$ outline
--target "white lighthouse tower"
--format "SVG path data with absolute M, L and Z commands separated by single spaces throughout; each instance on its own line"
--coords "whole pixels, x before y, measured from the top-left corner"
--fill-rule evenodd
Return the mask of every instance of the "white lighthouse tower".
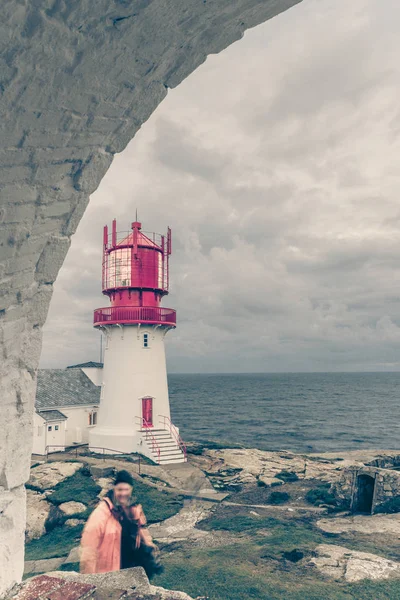
M 169 257 L 171 253 L 171 229 L 166 236 L 141 232 L 141 223 L 136 220 L 128 232 L 117 232 L 116 220 L 113 220 L 111 235 L 104 227 L 102 292 L 110 299 L 110 307 L 94 310 L 94 326 L 101 329 L 105 336 L 105 343 L 101 398 L 97 424 L 89 433 L 89 447 L 94 451 L 104 447 L 108 453 L 119 451 L 125 453 L 140 452 L 160 464 L 186 461 L 186 449 L 180 437 L 178 428 L 171 423 L 164 343 L 165 334 L 176 325 L 176 310 L 160 306 L 163 296 L 168 294 L 169 280 Z

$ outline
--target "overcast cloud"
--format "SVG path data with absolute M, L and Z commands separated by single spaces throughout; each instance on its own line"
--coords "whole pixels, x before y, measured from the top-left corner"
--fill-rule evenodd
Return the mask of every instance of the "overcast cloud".
M 59 274 L 44 335 L 42 367 L 62 367 L 76 362 L 98 359 L 100 334 L 91 328 L 93 308 L 109 304 L 100 290 L 102 227 L 117 217 L 120 229 L 128 229 L 137 208 L 145 230 L 164 231 L 169 224 L 172 228 L 171 293 L 163 303 L 178 310 L 178 327 L 166 337 L 170 372 L 400 370 L 400 237 L 400 182 L 399 167 L 400 145 L 400 40 L 398 33 L 400 6 L 398 0 L 308 0 L 254 30 L 221 54 L 213 56 L 166 99 L 122 154 L 117 157 L 92 199 Z

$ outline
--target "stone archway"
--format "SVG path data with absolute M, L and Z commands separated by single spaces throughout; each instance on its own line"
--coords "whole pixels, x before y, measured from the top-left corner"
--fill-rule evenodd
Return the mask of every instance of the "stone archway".
M 171 88 L 175 87 L 204 61 L 208 54 L 219 52 L 241 37 L 245 30 L 269 19 L 300 2 L 296 0 L 174 0 L 172 12 L 169 0 L 99 0 L 94 11 L 90 0 L 40 0 L 35 3 L 4 0 L 0 10 L 0 134 L 2 142 L 0 153 L 0 282 L 0 394 L 1 417 L 0 494 L 0 594 L 22 577 L 25 518 L 25 499 L 24 486 L 29 474 L 32 419 L 37 367 L 41 348 L 41 329 L 45 321 L 55 279 L 68 250 L 70 237 L 74 233 L 92 192 L 96 189 L 117 152 L 121 152 Z

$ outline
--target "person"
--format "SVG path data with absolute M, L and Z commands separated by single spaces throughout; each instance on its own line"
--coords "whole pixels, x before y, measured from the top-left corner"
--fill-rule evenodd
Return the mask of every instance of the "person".
M 82 533 L 80 553 L 80 573 L 101 573 L 139 566 L 143 566 L 150 579 L 154 574 L 162 572 L 163 568 L 155 555 L 156 547 L 146 526 L 147 521 L 141 505 L 134 501 L 132 495 L 134 484 L 133 478 L 127 471 L 123 470 L 116 474 L 113 487 L 106 495 L 90 516 Z

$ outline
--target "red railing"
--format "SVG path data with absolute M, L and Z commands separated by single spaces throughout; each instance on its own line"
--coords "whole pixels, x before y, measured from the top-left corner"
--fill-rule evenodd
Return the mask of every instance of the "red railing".
M 176 326 L 176 311 L 172 309 L 163 307 L 129 307 L 107 307 L 94 310 L 94 325 L 97 326 L 111 324 L 128 324 L 143 323 Z
M 136 417 L 141 426 L 141 430 L 145 435 L 145 440 L 149 447 L 151 447 L 152 452 L 157 456 L 159 465 L 160 461 L 161 455 L 160 447 L 156 439 L 151 430 L 151 425 L 142 417 Z
M 173 424 L 168 416 L 161 415 L 157 415 L 160 416 L 158 417 L 163 419 L 164 425 L 164 429 L 166 430 L 168 428 L 172 436 L 176 442 L 183 453 L 186 460 L 187 456 L 187 449 L 175 425 Z

